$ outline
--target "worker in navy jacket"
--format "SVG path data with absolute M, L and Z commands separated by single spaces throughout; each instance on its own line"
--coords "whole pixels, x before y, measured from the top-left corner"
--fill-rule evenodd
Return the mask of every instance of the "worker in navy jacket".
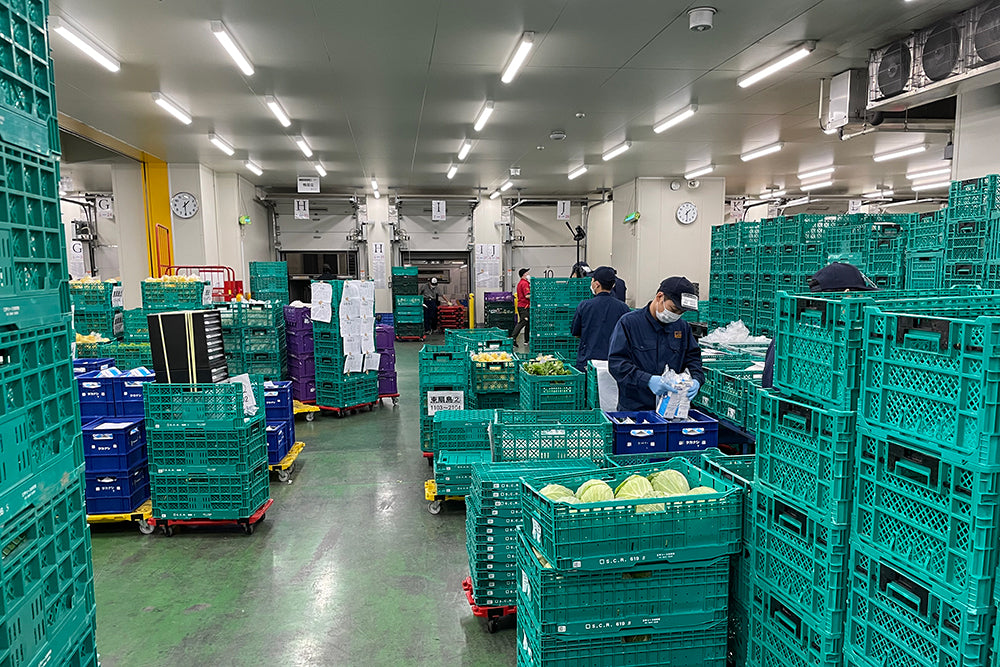
M 591 288 L 594 297 L 583 301 L 578 305 L 571 325 L 571 334 L 580 338 L 576 362 L 576 368 L 585 373 L 588 360 L 607 360 L 611 335 L 619 319 L 631 310 L 628 306 L 613 297 L 612 292 L 616 279 L 616 272 L 612 267 L 601 266 L 589 273 Z
M 704 381 L 700 347 L 688 323 L 679 318 L 687 310 L 697 310 L 698 300 L 697 291 L 693 284 L 684 277 L 669 277 L 662 282 L 654 299 L 645 307 L 622 316 L 612 333 L 609 352 L 609 370 L 619 387 L 619 411 L 655 411 L 657 397 L 669 394 L 672 388 L 661 378 L 666 366 L 678 373 L 688 370 L 695 383 L 687 392 L 688 399 L 694 398 Z

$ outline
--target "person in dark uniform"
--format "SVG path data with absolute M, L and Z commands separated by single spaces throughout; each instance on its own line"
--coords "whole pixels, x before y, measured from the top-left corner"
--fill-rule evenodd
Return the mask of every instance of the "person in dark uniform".
M 438 278 L 432 277 L 430 281 L 421 287 L 420 294 L 423 298 L 424 311 L 425 333 L 429 333 L 438 329 L 438 309 L 442 300 L 442 292 L 438 284 Z
M 848 263 L 833 263 L 817 271 L 809 280 L 810 292 L 838 292 L 873 291 L 878 290 L 857 267 Z M 762 388 L 772 388 L 775 362 L 776 342 L 773 338 L 766 353 L 761 384 Z
M 592 271 L 588 265 L 584 262 L 577 262 L 572 268 L 570 278 L 584 278 L 590 276 Z
M 619 389 L 619 411 L 655 411 L 657 397 L 668 394 L 672 388 L 661 377 L 666 367 L 678 373 L 688 371 L 695 383 L 687 392 L 688 399 L 694 399 L 704 381 L 704 377 L 700 347 L 688 323 L 680 318 L 686 310 L 697 310 L 698 304 L 697 290 L 691 282 L 683 277 L 671 277 L 662 281 L 653 300 L 644 308 L 627 313 L 620 318 L 611 336 L 608 361 L 610 374 L 615 378 Z
M 617 276 L 615 284 L 611 290 L 613 297 L 622 302 L 626 302 L 626 293 L 627 289 L 625 281 Z
M 612 296 L 611 291 L 616 279 L 616 271 L 610 267 L 602 266 L 590 272 L 591 288 L 594 297 L 583 301 L 578 305 L 571 325 L 571 334 L 580 338 L 576 362 L 577 369 L 586 373 L 588 360 L 607 360 L 611 335 L 619 319 L 630 311 L 629 307 Z

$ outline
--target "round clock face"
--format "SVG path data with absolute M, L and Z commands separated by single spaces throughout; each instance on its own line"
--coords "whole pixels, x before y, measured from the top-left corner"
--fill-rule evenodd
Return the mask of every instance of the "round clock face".
M 171 209 L 174 215 L 185 220 L 191 218 L 199 212 L 199 202 L 193 194 L 186 192 L 177 192 L 170 200 Z
M 697 220 L 698 212 L 696 205 L 690 202 L 684 202 L 677 208 L 676 215 L 677 221 L 682 224 L 687 225 L 691 224 Z

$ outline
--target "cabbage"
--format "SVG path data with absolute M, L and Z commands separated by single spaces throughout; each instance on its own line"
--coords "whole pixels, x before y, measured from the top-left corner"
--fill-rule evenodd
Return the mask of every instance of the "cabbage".
M 540 490 L 540 494 L 553 501 L 558 501 L 568 496 L 573 498 L 574 494 L 573 491 L 564 486 L 557 484 L 549 484 Z
M 665 506 L 664 502 L 659 504 L 650 504 L 638 505 L 636 508 L 636 513 L 661 512 L 665 512 Z M 659 498 L 663 497 L 663 494 L 655 489 L 651 488 L 643 498 Z
M 569 504 L 577 504 L 583 501 L 572 495 L 558 498 L 555 502 L 559 502 Z
M 614 493 L 609 485 L 601 480 L 593 480 L 593 479 L 583 484 L 578 491 L 577 496 L 581 502 L 585 503 L 606 502 L 615 499 Z
M 682 494 L 688 493 L 690 489 L 687 479 L 680 471 L 670 469 L 654 473 L 649 476 L 649 481 L 652 487 L 666 496 Z
M 615 491 L 615 499 L 639 499 L 647 497 L 647 493 L 651 491 L 652 487 L 649 481 L 644 477 L 640 475 L 631 475 L 620 484 Z
M 718 493 L 718 491 L 713 488 L 705 486 L 699 486 L 691 489 L 685 495 L 692 495 L 707 494 Z

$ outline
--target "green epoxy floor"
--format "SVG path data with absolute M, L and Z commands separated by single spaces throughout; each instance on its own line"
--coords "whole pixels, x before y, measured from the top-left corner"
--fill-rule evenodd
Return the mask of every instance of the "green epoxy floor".
M 396 343 L 400 404 L 395 409 L 388 400 L 374 411 L 340 419 L 324 414 L 311 423 L 299 417 L 296 436 L 306 444 L 290 486 L 271 479 L 274 504 L 254 535 L 179 528 L 174 537 L 143 536 L 133 527 L 93 526 L 93 553 L 98 616 L 98 647 L 103 667 L 306 665 L 515 665 L 515 633 L 512 628 L 488 635 L 481 619 L 473 617 L 459 585 L 468 572 L 462 504 L 447 506 L 441 514 L 432 517 L 423 498 L 423 483 L 432 473 L 419 454 L 417 353 L 420 343 Z

